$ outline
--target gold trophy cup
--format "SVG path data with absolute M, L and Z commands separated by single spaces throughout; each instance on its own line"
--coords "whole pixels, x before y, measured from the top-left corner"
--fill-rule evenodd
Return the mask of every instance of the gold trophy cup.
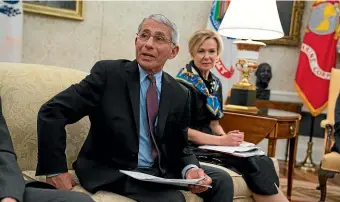
M 237 57 L 236 69 L 241 72 L 241 81 L 237 83 L 232 86 L 231 92 L 228 105 L 224 106 L 224 110 L 235 111 L 241 111 L 253 113 L 257 113 L 258 109 L 255 105 L 256 97 L 256 86 L 249 81 L 250 74 L 256 71 L 259 54 L 260 49 L 266 45 L 262 42 L 255 41 L 249 40 L 239 40 L 234 42 L 236 45 L 238 50 Z

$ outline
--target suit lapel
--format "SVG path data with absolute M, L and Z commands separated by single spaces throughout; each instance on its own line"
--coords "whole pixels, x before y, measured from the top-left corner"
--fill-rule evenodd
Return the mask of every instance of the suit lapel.
M 157 135 L 160 137 L 162 135 L 163 135 L 165 125 L 169 110 L 171 104 L 172 90 L 171 82 L 170 81 L 169 76 L 167 73 L 163 72 L 162 80 L 161 93 L 159 111 L 159 115 L 158 113 L 159 121 L 159 130 Z
M 139 75 L 138 66 L 136 61 L 132 61 L 132 62 L 128 64 L 126 68 L 127 74 L 126 82 L 127 84 L 129 93 L 130 101 L 132 108 L 137 135 L 139 136 L 140 132 L 139 122 L 140 112 L 139 108 L 140 104 L 140 99 L 139 95 L 140 91 L 140 84 Z
M 126 81 L 128 88 L 130 101 L 132 108 L 134 119 L 136 129 L 138 136 L 140 133 L 139 121 L 140 113 L 139 108 L 140 104 L 140 100 L 139 96 L 140 90 L 140 84 L 138 66 L 136 61 L 132 61 L 134 62 L 129 63 L 126 67 L 127 74 Z M 163 134 L 166 121 L 171 103 L 172 92 L 172 88 L 171 84 L 170 77 L 167 73 L 163 72 L 162 78 L 161 95 L 159 108 L 158 119 L 159 119 L 158 126 L 158 132 L 155 134 L 160 137 Z

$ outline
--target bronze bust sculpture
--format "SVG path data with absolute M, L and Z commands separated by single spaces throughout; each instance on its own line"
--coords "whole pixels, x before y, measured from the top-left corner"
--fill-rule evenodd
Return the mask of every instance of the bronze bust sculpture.
M 255 72 L 256 80 L 256 85 L 257 89 L 256 98 L 259 99 L 269 100 L 270 96 L 270 90 L 268 89 L 267 88 L 272 77 L 272 71 L 271 66 L 267 63 L 261 63 L 258 67 L 256 73 Z

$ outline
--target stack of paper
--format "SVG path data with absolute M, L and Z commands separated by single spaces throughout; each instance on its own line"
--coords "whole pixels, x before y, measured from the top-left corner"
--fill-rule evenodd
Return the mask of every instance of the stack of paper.
M 248 142 L 244 141 L 238 146 L 241 147 L 254 147 L 257 146 L 253 143 Z
M 240 157 L 247 157 L 259 155 L 265 155 L 265 153 L 259 149 L 261 148 L 257 146 L 255 146 L 255 144 L 247 142 L 244 142 L 239 145 L 241 146 L 217 146 L 207 145 L 199 146 L 198 148 L 202 149 L 207 150 L 215 151 L 224 153 Z
M 138 180 L 151 182 L 165 184 L 173 185 L 178 186 L 187 187 L 188 185 L 192 185 L 205 186 L 211 188 L 211 186 L 198 184 L 198 182 L 205 178 L 193 179 L 170 179 L 162 178 L 147 174 L 139 172 L 133 171 L 124 170 L 120 170 L 120 172 Z

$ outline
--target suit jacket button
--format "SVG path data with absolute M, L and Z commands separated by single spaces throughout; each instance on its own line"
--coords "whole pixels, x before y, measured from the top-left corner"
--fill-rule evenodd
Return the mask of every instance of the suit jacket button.
M 131 154 L 132 157 L 136 157 L 136 154 Z

